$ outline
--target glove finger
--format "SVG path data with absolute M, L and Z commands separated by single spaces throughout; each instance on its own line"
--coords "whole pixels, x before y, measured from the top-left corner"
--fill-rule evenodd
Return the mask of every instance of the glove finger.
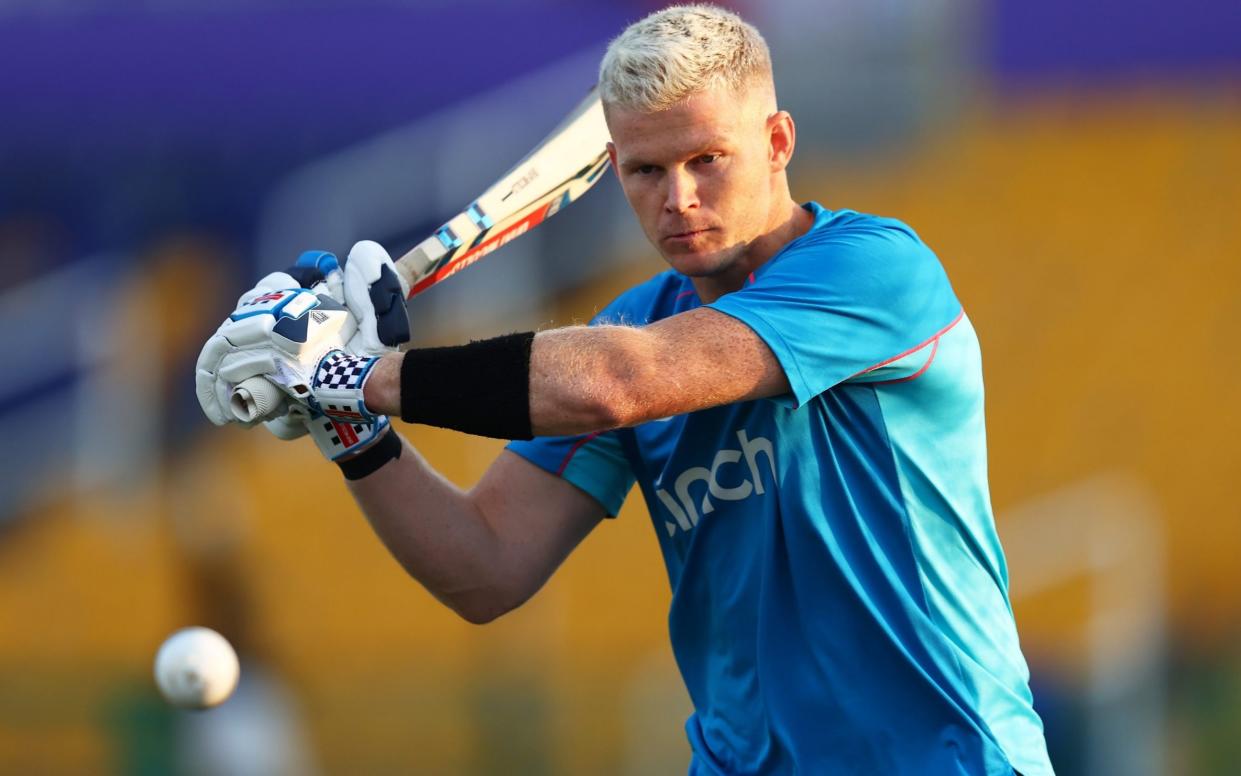
M 373 352 L 398 346 L 410 340 L 410 329 L 405 302 L 409 287 L 396 271 L 393 262 L 382 246 L 372 241 L 361 241 L 352 248 L 345 266 L 343 291 L 347 305 L 359 321 L 360 334 L 359 343 L 366 352 Z
M 200 353 L 196 365 L 196 369 L 211 373 L 216 371 L 221 360 L 226 354 L 232 350 L 232 346 L 226 338 L 217 333 L 208 339 Z
M 221 425 L 228 422 L 237 423 L 244 426 L 248 424 L 238 420 L 231 412 L 231 395 L 234 384 L 215 375 L 211 383 L 211 390 L 220 414 L 224 419 L 224 423 L 217 423 Z
M 270 351 L 264 349 L 237 351 L 229 354 L 222 359 L 216 373 L 218 377 L 234 384 L 239 383 L 250 377 L 275 374 L 278 370 Z
M 302 287 L 310 289 L 313 293 L 326 295 L 339 303 L 344 303 L 341 293 L 342 275 L 339 262 L 334 254 L 320 250 L 304 251 L 288 271 L 290 275 L 296 279 Z
M 275 316 L 268 314 L 255 314 L 236 320 L 231 321 L 222 326 L 217 335 L 225 339 L 228 345 L 235 348 L 265 344 L 269 342 L 271 332 L 275 324 Z
M 305 420 L 291 413 L 265 422 L 264 426 L 277 438 L 286 441 L 294 440 L 309 433 Z
M 389 347 L 396 347 L 410 340 L 411 335 L 407 309 L 401 283 L 396 272 L 391 267 L 385 266 L 381 268 L 381 276 L 368 289 L 370 300 L 375 311 L 376 335 L 380 342 Z
M 216 390 L 216 375 L 197 368 L 195 375 L 196 394 L 203 412 L 214 425 L 222 426 L 233 420 L 231 413 L 225 411 L 228 405 L 220 403 Z
M 363 240 L 354 244 L 349 253 L 345 267 L 346 275 L 352 274 L 359 280 L 367 284 L 374 282 L 379 276 L 379 268 L 392 262 L 390 255 L 379 243 L 369 240 Z

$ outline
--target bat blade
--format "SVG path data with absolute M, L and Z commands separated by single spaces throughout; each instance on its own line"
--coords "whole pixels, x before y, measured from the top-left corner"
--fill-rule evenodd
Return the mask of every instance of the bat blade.
M 434 233 L 395 262 L 396 268 L 410 286 L 410 299 L 535 227 L 582 196 L 602 177 L 608 166 L 607 144 L 610 138 L 596 91 L 592 91 L 541 143 L 462 212 L 438 228 Z M 263 377 L 253 377 L 234 387 L 230 405 L 236 419 L 249 424 L 260 420 L 284 398 L 279 388 Z
M 607 144 L 609 136 L 599 98 L 594 89 L 541 143 L 462 212 L 437 229 L 434 233 L 396 261 L 397 269 L 409 284 L 411 298 L 525 233 L 579 198 L 601 178 L 608 165 Z

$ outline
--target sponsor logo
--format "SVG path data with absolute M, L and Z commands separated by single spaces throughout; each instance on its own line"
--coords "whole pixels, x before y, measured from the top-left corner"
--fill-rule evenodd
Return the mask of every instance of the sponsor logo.
M 339 439 L 341 444 L 347 448 L 355 445 L 359 442 L 359 437 L 350 424 L 328 418 Z
M 464 254 L 454 262 L 441 269 L 437 275 L 437 279 L 443 279 L 453 275 L 511 241 L 524 234 L 533 226 L 542 220 L 542 211 L 537 211 L 526 218 L 470 251 Z M 425 278 L 419 285 L 426 283 Z
M 672 492 L 657 486 L 654 493 L 674 520 L 664 520 L 669 537 L 679 530 L 687 532 L 694 528 L 702 515 L 710 514 L 716 509 L 714 501 L 742 501 L 754 495 L 763 496 L 766 491 L 764 484 L 764 468 L 771 471 L 771 485 L 775 484 L 776 474 L 773 445 L 769 439 L 760 436 L 750 439 L 744 429 L 736 432 L 739 449 L 723 448 L 716 453 L 709 468 L 701 466 L 690 467 L 679 474 L 672 482 Z M 706 493 L 699 502 L 691 493 L 691 486 L 705 483 Z M 759 465 L 764 458 L 767 467 Z M 662 484 L 666 478 L 662 478 L 658 484 Z
M 245 305 L 253 306 L 269 302 L 274 302 L 283 299 L 290 291 L 274 291 L 263 294 L 252 299 L 245 303 Z
M 529 170 L 514 182 L 507 193 L 500 200 L 505 201 L 511 196 L 521 191 L 539 177 L 538 167 Z

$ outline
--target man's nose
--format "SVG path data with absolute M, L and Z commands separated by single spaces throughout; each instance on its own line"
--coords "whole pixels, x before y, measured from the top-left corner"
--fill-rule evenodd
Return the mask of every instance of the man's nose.
M 670 170 L 666 177 L 667 191 L 665 201 L 665 210 L 671 213 L 683 213 L 698 206 L 697 187 L 696 182 L 690 172 L 683 170 Z

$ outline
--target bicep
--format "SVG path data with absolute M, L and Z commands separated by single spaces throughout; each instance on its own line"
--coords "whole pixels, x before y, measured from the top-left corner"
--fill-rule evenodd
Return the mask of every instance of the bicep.
M 731 403 L 781 395 L 790 391 L 789 383 L 779 362 L 766 342 L 747 324 L 729 315 L 710 308 L 698 308 L 662 320 L 645 327 L 644 331 L 652 340 L 652 350 L 662 372 L 671 378 L 661 385 L 667 400 L 679 405 L 675 414 Z
M 502 452 L 469 494 L 501 541 L 503 549 L 500 562 L 522 579 L 523 599 L 534 593 L 569 554 L 605 516 L 605 510 L 596 500 L 565 480 L 547 472 L 518 455 L 507 450 Z

